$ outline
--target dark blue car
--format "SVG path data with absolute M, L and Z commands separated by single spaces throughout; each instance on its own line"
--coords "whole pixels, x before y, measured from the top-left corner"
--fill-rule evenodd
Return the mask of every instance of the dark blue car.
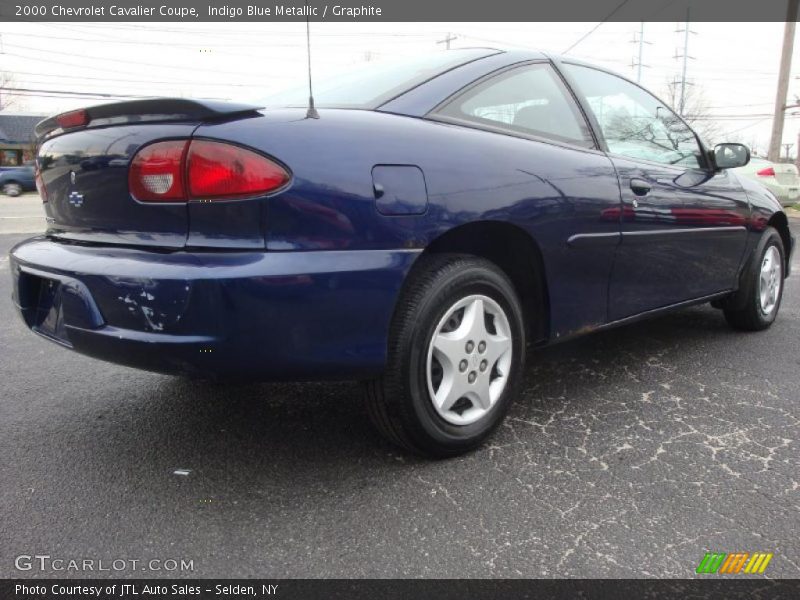
M 502 420 L 522 378 L 526 347 L 557 342 L 687 305 L 711 301 L 735 328 L 753 330 L 768 328 L 777 316 L 793 243 L 784 211 L 767 190 L 726 170 L 747 163 L 750 152 L 738 143 L 708 148 L 668 106 L 637 85 L 603 69 L 538 53 L 473 49 L 448 52 L 364 70 L 316 87 L 318 114 L 306 108 L 304 93 L 271 98 L 272 108 L 175 99 L 147 100 L 100 106 L 60 115 L 40 123 L 37 161 L 48 226 L 47 234 L 18 244 L 11 253 L 15 301 L 27 326 L 58 344 L 96 358 L 154 371 L 203 378 L 311 379 L 354 378 L 366 381 L 367 406 L 376 425 L 389 439 L 410 450 L 436 456 L 453 455 L 477 446 Z

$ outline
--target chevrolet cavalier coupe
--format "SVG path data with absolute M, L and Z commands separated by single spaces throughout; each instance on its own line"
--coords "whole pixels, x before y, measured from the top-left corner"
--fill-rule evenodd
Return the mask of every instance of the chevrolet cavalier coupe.
M 270 108 L 184 99 L 151 99 L 98 106 L 59 115 L 38 124 L 37 182 L 49 224 L 45 234 L 18 244 L 10 253 L 15 302 L 27 327 L 60 345 L 93 357 L 152 371 L 198 377 L 300 380 L 350 378 L 365 381 L 367 408 L 377 428 L 398 446 L 432 456 L 452 456 L 478 446 L 502 421 L 523 377 L 526 347 L 550 344 L 687 305 L 711 302 L 737 330 L 769 328 L 778 313 L 794 240 L 780 205 L 768 190 L 727 170 L 747 164 L 750 151 L 736 143 L 709 148 L 666 104 L 627 78 L 578 61 L 532 52 L 465 48 L 360 71 L 316 87 L 317 113 L 291 93 L 270 99 Z

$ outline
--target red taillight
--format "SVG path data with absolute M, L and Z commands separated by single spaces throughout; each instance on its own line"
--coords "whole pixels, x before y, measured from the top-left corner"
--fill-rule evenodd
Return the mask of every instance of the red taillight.
M 160 142 L 147 146 L 137 153 L 131 164 L 129 172 L 129 190 L 137 200 L 145 202 L 164 202 L 186 201 L 186 194 L 184 180 L 184 160 L 186 148 L 189 143 L 186 139 Z
M 35 169 L 35 185 L 38 192 L 43 203 L 47 202 L 46 190 L 38 165 Z
M 271 160 L 254 152 L 235 146 L 223 143 L 203 140 L 196 140 L 191 142 L 187 158 L 188 166 L 189 197 L 200 199 L 216 199 L 258 195 L 272 191 L 281 187 L 289 180 L 289 175 L 285 169 Z
M 755 173 L 759 176 L 769 177 L 773 177 L 775 176 L 775 172 L 773 167 L 767 167 L 760 170 Z
M 89 117 L 88 113 L 85 109 L 81 109 L 57 115 L 56 120 L 58 124 L 62 129 L 66 129 L 85 126 L 89 123 Z
M 145 147 L 137 153 L 131 164 L 129 172 L 129 189 L 137 200 L 145 202 L 178 202 L 192 200 L 221 200 L 255 196 L 271 192 L 280 188 L 289 181 L 290 176 L 286 169 L 270 159 L 247 149 L 224 143 L 205 140 L 175 140 L 155 143 Z

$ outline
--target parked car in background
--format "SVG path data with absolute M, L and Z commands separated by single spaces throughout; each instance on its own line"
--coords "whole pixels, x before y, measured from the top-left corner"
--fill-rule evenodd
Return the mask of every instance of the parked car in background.
M 768 190 L 727 170 L 747 164 L 750 150 L 738 143 L 707 148 L 687 124 L 663 102 L 635 83 L 601 68 L 536 52 L 466 49 L 371 66 L 314 88 L 318 112 L 306 105 L 307 91 L 272 102 L 273 108 L 186 99 L 149 99 L 92 107 L 52 117 L 37 125 L 39 184 L 49 225 L 46 234 L 20 243 L 11 252 L 14 299 L 26 326 L 59 345 L 97 358 L 149 370 L 202 378 L 357 379 L 365 382 L 367 410 L 386 438 L 405 448 L 432 456 L 452 456 L 478 446 L 502 421 L 522 382 L 527 347 L 546 345 L 693 304 L 712 302 L 738 330 L 766 330 L 777 317 L 794 243 L 784 211 Z
M 759 157 L 751 157 L 750 163 L 733 171 L 737 173 L 759 182 L 772 192 L 783 206 L 789 206 L 800 202 L 800 178 L 797 167 L 790 163 L 775 163 Z
M 14 197 L 18 196 L 27 191 L 33 191 L 36 189 L 35 180 L 35 169 L 33 164 L 28 164 L 17 167 L 5 167 L 0 173 L 0 190 L 3 194 Z

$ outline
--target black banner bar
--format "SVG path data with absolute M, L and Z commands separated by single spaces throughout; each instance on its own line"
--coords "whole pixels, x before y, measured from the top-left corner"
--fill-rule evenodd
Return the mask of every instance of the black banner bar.
M 751 0 L 491 0 L 342 0 L 331 2 L 312 0 L 308 11 L 303 1 L 225 0 L 4 0 L 0 5 L 0 21 L 79 22 L 206 22 L 217 21 L 282 22 L 306 20 L 340 22 L 496 22 L 509 21 L 522 22 L 572 21 L 579 22 L 619 21 L 679 22 L 687 20 L 687 9 L 691 10 L 691 20 L 695 22 L 773 22 L 786 20 L 788 0 L 770 0 L 758 2 Z
M 0 597 L 4 599 L 23 599 L 84 600 L 90 598 L 102 600 L 122 599 L 143 600 L 152 598 L 193 599 L 241 599 L 245 598 L 319 600 L 396 600 L 434 598 L 438 600 L 489 600 L 554 598 L 567 600 L 617 598 L 646 599 L 709 599 L 732 600 L 743 599 L 786 600 L 800 598 L 800 580 L 783 580 L 724 578 L 715 577 L 687 580 L 382 580 L 179 580 L 83 580 L 77 579 L 55 580 L 0 580 Z

